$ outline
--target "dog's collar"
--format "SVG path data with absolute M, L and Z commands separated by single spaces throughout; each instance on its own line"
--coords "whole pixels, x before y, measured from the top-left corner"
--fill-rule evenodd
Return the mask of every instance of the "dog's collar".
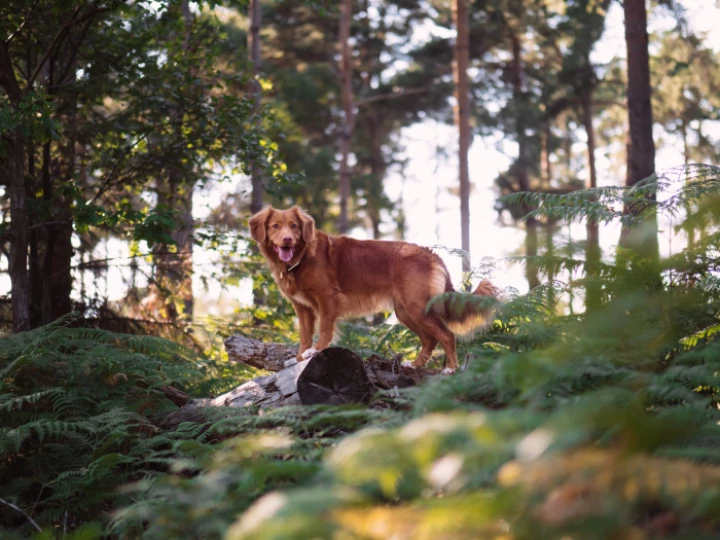
M 303 257 L 301 256 L 300 260 L 299 260 L 294 264 L 290 266 L 286 266 L 284 271 L 281 271 L 280 277 L 283 278 L 286 276 L 290 276 L 288 275 L 299 266 L 302 261 Z

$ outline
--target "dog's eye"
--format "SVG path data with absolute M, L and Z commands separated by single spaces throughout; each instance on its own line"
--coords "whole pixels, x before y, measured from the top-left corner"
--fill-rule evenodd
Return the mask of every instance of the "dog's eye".
M 279 224 L 274 224 L 272 227 L 275 229 L 278 229 L 279 228 Z
M 293 229 L 297 228 L 297 224 L 293 223 L 292 225 L 291 223 L 291 228 Z

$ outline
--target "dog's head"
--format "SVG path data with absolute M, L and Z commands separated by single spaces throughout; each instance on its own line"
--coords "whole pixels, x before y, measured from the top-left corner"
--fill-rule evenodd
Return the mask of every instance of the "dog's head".
M 267 207 L 253 216 L 249 221 L 252 238 L 259 243 L 268 245 L 281 261 L 289 263 L 296 254 L 300 252 L 304 244 L 309 244 L 314 240 L 315 234 L 314 220 L 299 207 L 295 206 L 286 210 L 277 210 L 271 207 Z

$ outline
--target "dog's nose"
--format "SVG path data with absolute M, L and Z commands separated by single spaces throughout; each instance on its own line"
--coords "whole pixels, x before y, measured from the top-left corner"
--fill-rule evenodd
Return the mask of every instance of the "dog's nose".
M 290 245 L 292 242 L 292 237 L 290 236 L 287 236 L 283 237 L 283 243 L 286 245 Z

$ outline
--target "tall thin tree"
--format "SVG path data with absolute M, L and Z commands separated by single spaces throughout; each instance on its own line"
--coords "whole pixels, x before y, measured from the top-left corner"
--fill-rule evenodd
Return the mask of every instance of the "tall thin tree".
M 628 156 L 626 186 L 633 186 L 655 173 L 655 149 L 652 130 L 653 129 L 648 42 L 646 0 L 624 0 L 625 34 L 627 52 L 627 94 L 629 125 Z M 658 259 L 657 218 L 653 213 L 640 227 L 624 227 L 620 243 L 625 247 L 631 247 L 644 256 L 653 260 Z M 646 210 L 636 206 L 626 206 L 626 213 L 633 214 Z
M 587 236 L 586 259 L 587 266 L 586 270 L 589 281 L 586 293 L 586 308 L 589 312 L 599 307 L 601 303 L 601 289 L 597 281 L 600 260 L 599 227 L 597 221 L 589 219 L 586 225 Z M 588 180 L 585 187 L 593 189 L 597 187 L 597 170 L 595 156 L 596 141 L 593 120 L 593 98 L 594 84 L 589 84 L 582 91 L 580 97 L 581 114 L 582 122 L 587 138 L 587 148 Z
M 453 22 L 457 33 L 454 48 L 453 77 L 455 98 L 456 102 L 454 110 L 455 122 L 458 132 L 459 148 L 458 152 L 460 193 L 461 241 L 461 247 L 468 254 L 463 259 L 463 272 L 470 272 L 470 215 L 469 208 L 470 188 L 468 155 L 471 142 L 471 136 L 469 119 L 470 115 L 469 92 L 469 79 L 467 71 L 469 64 L 469 13 L 467 0 L 453 0 L 452 9 Z
M 193 196 L 195 181 L 180 164 L 171 165 L 166 178 L 158 178 L 157 200 L 159 205 L 178 211 L 176 218 L 177 225 L 171 236 L 175 243 L 176 249 L 174 253 L 168 245 L 158 244 L 156 251 L 156 285 L 162 301 L 160 305 L 160 317 L 172 321 L 193 319 L 194 299 L 192 278 L 193 274 L 194 229 L 193 208 Z M 181 0 L 180 10 L 183 20 L 183 31 L 182 52 L 187 55 L 191 50 L 191 42 L 194 18 L 189 5 L 189 0 Z M 181 101 L 174 109 L 174 120 L 177 126 L 176 134 L 180 139 L 183 126 L 184 109 Z
M 14 131 L 6 134 L 6 153 L 0 160 L 0 173 L 5 177 L 11 208 L 10 234 L 11 238 L 10 250 L 8 254 L 11 294 L 13 325 L 14 332 L 30 330 L 30 312 L 31 296 L 30 275 L 28 266 L 29 224 L 28 208 L 26 204 L 25 165 L 25 138 L 19 125 Z M 10 106 L 14 112 L 18 110 L 24 93 L 16 76 L 7 40 L 0 40 L 0 84 L 6 92 Z
M 524 81 L 523 53 L 520 29 L 516 28 L 510 23 L 509 29 L 512 51 L 511 76 L 515 114 L 516 137 L 518 145 L 518 157 L 516 163 L 516 172 L 518 185 L 521 191 L 531 192 L 529 165 L 529 149 L 526 125 L 527 108 Z M 534 260 L 538 253 L 538 226 L 537 219 L 532 216 L 528 216 L 525 221 L 526 232 L 525 247 L 525 254 L 528 258 L 526 265 L 526 277 L 528 281 L 529 288 L 533 289 L 540 285 L 537 264 Z M 523 212 L 527 214 L 531 211 L 531 207 L 526 207 Z
M 342 234 L 346 233 L 349 227 L 348 210 L 348 203 L 350 196 L 350 180 L 351 175 L 349 161 L 355 122 L 354 113 L 354 98 L 352 86 L 352 58 L 350 44 L 350 35 L 352 19 L 352 0 L 342 0 L 340 4 L 339 31 L 340 73 L 341 100 L 343 115 L 340 137 L 339 195 L 340 199 L 340 212 L 338 224 L 338 231 Z
M 249 60 L 252 66 L 252 76 L 249 90 L 254 99 L 253 104 L 253 111 L 257 118 L 256 122 L 259 126 L 260 120 L 259 114 L 261 105 L 262 89 L 259 79 L 261 64 L 260 33 L 262 18 L 261 4 L 260 0 L 250 0 L 248 14 L 248 18 L 250 25 L 247 48 L 248 48 Z M 261 210 L 263 205 L 263 193 L 264 191 L 262 173 L 262 168 L 256 159 L 252 161 L 251 168 L 251 177 L 252 191 L 250 209 L 253 214 Z

